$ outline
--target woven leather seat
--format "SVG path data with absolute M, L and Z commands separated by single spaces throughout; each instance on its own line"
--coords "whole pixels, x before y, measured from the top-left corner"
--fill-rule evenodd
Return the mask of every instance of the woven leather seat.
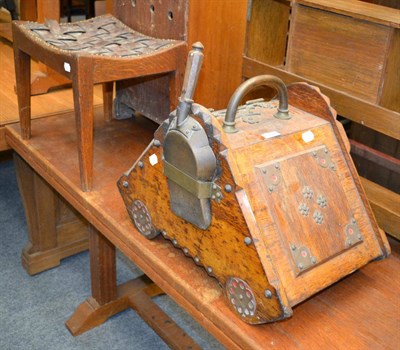
M 134 31 L 112 16 L 106 15 L 93 18 L 89 20 L 80 22 L 61 24 L 54 20 L 49 20 L 44 24 L 33 22 L 25 22 L 20 24 L 27 32 L 31 34 L 33 39 L 37 38 L 46 42 L 47 44 L 55 46 L 61 50 L 78 53 L 82 55 L 97 55 L 115 57 L 127 57 L 151 54 L 156 51 L 176 44 L 176 41 L 153 38 Z
M 107 121 L 112 119 L 112 102 L 113 82 L 117 80 L 169 73 L 171 110 L 178 99 L 182 75 L 181 67 L 186 55 L 186 42 L 153 38 L 134 31 L 111 15 L 104 15 L 80 22 L 60 24 L 52 19 L 43 24 L 34 22 L 13 21 L 13 32 L 16 78 L 20 120 L 22 137 L 28 140 L 31 136 L 30 86 L 30 57 L 42 62 L 70 79 L 72 83 L 78 140 L 78 151 L 82 190 L 87 191 L 92 188 L 93 176 L 93 84 L 103 83 L 104 116 Z

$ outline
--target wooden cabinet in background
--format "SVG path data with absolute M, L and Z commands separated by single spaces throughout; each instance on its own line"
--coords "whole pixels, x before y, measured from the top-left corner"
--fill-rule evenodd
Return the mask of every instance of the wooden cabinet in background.
M 167 39 L 185 40 L 190 48 L 194 42 L 200 41 L 204 46 L 204 60 L 195 95 L 195 102 L 214 109 L 221 109 L 227 106 L 230 97 L 241 81 L 242 55 L 244 48 L 246 22 L 247 0 L 220 0 L 216 1 L 190 0 L 160 0 L 156 1 L 150 0 L 121 1 L 114 0 L 109 5 L 107 9 L 128 26 L 146 35 Z M 136 110 L 135 106 L 146 106 L 145 114 L 154 114 L 167 119 L 169 113 L 165 90 L 166 84 L 162 82 L 165 77 L 161 76 L 157 80 L 145 78 L 138 82 L 122 82 L 117 84 L 117 96 L 119 100 Z
M 359 173 L 377 182 L 364 181 L 364 185 L 380 225 L 387 232 L 400 238 L 400 196 L 397 189 L 400 177 L 400 84 L 400 10 L 388 6 L 396 7 L 396 3 L 389 1 L 378 1 L 338 0 L 333 2 L 328 0 L 252 0 L 250 4 L 246 38 L 246 45 L 243 63 L 243 76 L 247 78 L 261 74 L 273 74 L 284 80 L 286 84 L 303 81 L 319 87 L 331 100 L 332 105 L 340 115 L 353 122 L 350 130 L 350 137 L 354 136 L 356 140 L 351 140 L 353 157 L 360 166 Z M 374 161 L 371 174 L 390 172 L 386 178 L 370 176 L 362 167 L 365 157 Z M 362 144 L 367 134 L 375 142 Z M 389 195 L 392 201 L 387 201 Z

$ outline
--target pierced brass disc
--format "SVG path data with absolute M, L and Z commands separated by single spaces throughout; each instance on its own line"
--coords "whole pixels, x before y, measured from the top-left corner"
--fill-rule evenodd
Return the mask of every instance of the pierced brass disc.
M 151 217 L 148 210 L 146 206 L 142 201 L 138 200 L 134 200 L 131 207 L 129 211 L 131 218 L 139 232 L 148 239 L 152 239 L 156 237 L 159 233 L 152 224 Z
M 226 286 L 227 296 L 230 304 L 234 311 L 240 316 L 244 318 L 251 318 L 255 316 L 256 310 L 256 300 L 253 293 L 251 288 L 246 282 L 239 278 L 235 277 L 232 277 L 227 280 Z

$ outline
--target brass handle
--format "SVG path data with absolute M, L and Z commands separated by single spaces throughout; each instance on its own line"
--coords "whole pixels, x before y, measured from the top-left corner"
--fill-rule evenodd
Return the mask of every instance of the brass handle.
M 244 96 L 254 89 L 260 86 L 269 86 L 275 88 L 278 92 L 279 103 L 278 110 L 273 116 L 279 119 L 290 119 L 291 117 L 288 110 L 288 96 L 287 89 L 283 81 L 277 77 L 270 75 L 260 75 L 247 80 L 238 87 L 232 96 L 229 102 L 226 113 L 223 128 L 226 133 L 234 133 L 238 131 L 235 127 L 235 118 L 238 106 Z

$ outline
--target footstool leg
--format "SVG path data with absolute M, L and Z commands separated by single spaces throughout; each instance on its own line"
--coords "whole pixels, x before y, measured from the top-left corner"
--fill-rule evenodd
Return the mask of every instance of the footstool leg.
M 113 95 L 113 91 L 114 83 L 112 82 L 105 82 L 107 83 L 103 83 L 103 100 L 104 120 L 108 122 L 112 120 L 112 113 Z
M 81 189 L 84 191 L 90 191 L 92 187 L 93 177 L 93 125 L 94 121 L 93 116 L 93 67 L 91 67 L 91 60 L 78 59 L 76 63 L 71 67 L 74 104 L 77 132 L 78 151 L 81 183 Z
M 31 72 L 30 56 L 28 54 L 17 48 L 17 45 L 14 45 L 15 75 L 16 73 L 16 90 L 18 98 L 19 115 L 21 127 L 21 134 L 23 139 L 29 139 L 31 136 L 31 84 L 30 80 Z

